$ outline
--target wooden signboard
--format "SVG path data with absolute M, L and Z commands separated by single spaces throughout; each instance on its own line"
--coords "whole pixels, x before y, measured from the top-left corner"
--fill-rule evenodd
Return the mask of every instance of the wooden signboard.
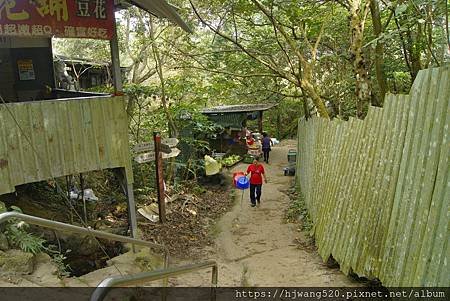
M 155 152 L 148 152 L 146 153 L 139 154 L 135 157 L 135 161 L 138 163 L 145 163 L 150 162 L 155 160 L 156 156 L 155 157 Z
M 134 150 L 136 153 L 145 152 L 155 151 L 155 147 L 154 142 L 144 142 L 146 143 L 141 143 L 134 146 Z M 172 151 L 171 147 L 165 144 L 161 144 L 161 152 L 168 154 L 172 152 Z
M 179 142 L 180 141 L 176 138 L 163 138 L 161 142 L 161 143 L 166 145 L 170 147 L 171 148 L 175 147 Z

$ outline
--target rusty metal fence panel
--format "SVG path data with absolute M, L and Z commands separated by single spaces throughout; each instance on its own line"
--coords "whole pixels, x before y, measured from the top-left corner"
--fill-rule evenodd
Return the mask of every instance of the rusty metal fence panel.
M 119 167 L 125 167 L 129 183 L 133 182 L 129 152 L 128 137 L 128 119 L 125 109 L 125 102 L 123 97 L 92 97 L 86 98 L 4 104 L 0 105 L 0 194 L 9 193 L 15 191 L 15 186 L 83 172 Z
M 297 181 L 314 224 L 313 230 L 320 255 L 325 261 L 331 255 L 339 262 L 341 270 L 347 274 L 352 271 L 361 276 L 380 279 L 385 286 L 448 286 L 450 282 L 449 254 L 450 188 L 450 144 L 449 140 L 450 118 L 450 66 L 420 71 L 409 95 L 387 95 L 383 109 L 371 107 L 365 120 L 330 121 L 317 118 L 299 122 L 298 138 Z

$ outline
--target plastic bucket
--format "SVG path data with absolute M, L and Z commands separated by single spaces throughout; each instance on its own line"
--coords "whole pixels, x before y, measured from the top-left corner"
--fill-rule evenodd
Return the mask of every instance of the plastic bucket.
M 242 176 L 239 178 L 238 179 L 236 184 L 236 188 L 244 190 L 244 189 L 248 189 L 250 185 L 249 180 L 246 176 Z
M 233 173 L 233 184 L 236 188 L 237 186 L 237 182 L 240 177 L 245 176 L 244 172 L 240 171 L 238 172 Z

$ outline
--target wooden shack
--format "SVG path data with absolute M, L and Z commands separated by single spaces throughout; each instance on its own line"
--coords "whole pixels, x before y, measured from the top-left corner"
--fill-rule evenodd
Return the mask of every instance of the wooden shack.
M 247 127 L 248 120 L 257 120 L 259 134 L 263 132 L 263 112 L 272 108 L 278 104 L 258 104 L 236 105 L 227 105 L 208 108 L 203 109 L 201 112 L 208 117 L 209 120 L 223 127 L 226 130 L 214 139 L 210 139 L 210 147 L 218 152 L 229 152 L 238 154 L 242 154 L 246 152 L 246 147 L 245 143 L 232 143 L 232 140 L 241 132 L 244 127 Z
M 128 117 L 126 113 L 126 96 L 123 95 L 120 74 L 118 45 L 115 27 L 115 11 L 118 7 L 115 0 L 91 1 L 64 0 L 49 8 L 48 1 L 0 1 L 0 194 L 15 192 L 15 186 L 64 176 L 111 168 L 117 168 L 122 175 L 128 199 L 128 212 L 132 234 L 136 236 L 136 222 L 133 192 L 133 176 L 130 159 L 128 139 Z M 112 69 L 115 91 L 113 95 L 68 91 L 57 88 L 54 72 L 52 49 L 52 37 L 105 39 L 110 41 L 112 61 Z M 186 30 L 189 30 L 171 5 L 162 0 L 129 0 L 129 4 L 137 6 L 157 16 L 168 18 Z

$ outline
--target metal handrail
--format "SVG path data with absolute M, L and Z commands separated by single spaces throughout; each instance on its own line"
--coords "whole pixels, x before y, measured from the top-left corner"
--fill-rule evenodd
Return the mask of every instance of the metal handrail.
M 65 231 L 83 234 L 91 235 L 100 238 L 143 246 L 150 248 L 157 248 L 163 250 L 164 254 L 164 269 L 167 269 L 169 264 L 169 253 L 168 248 L 162 245 L 129 237 L 114 234 L 82 227 L 46 219 L 29 215 L 24 214 L 17 212 L 6 212 L 0 214 L 0 224 L 5 222 L 14 218 L 32 224 L 60 231 Z M 164 286 L 165 286 L 167 281 L 165 279 Z
M 211 300 L 215 301 L 215 288 L 217 287 L 218 279 L 218 265 L 214 260 L 202 263 L 194 264 L 177 267 L 173 267 L 165 269 L 125 276 L 114 276 L 104 279 L 98 286 L 91 296 L 90 301 L 102 301 L 112 287 L 123 285 L 129 285 L 162 279 L 167 279 L 168 277 L 180 275 L 203 269 L 208 268 L 212 268 L 212 282 Z

